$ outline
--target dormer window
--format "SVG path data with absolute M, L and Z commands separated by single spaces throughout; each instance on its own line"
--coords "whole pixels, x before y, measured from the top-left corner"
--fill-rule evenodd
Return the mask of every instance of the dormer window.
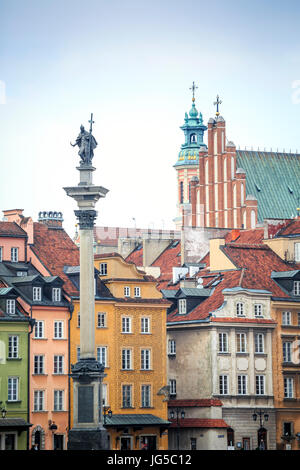
M 16 247 L 12 247 L 11 250 L 11 262 L 18 262 L 18 248 Z
M 300 295 L 300 281 L 294 281 L 293 286 L 293 295 L 298 296 Z
M 236 315 L 239 316 L 244 316 L 244 304 L 242 302 L 238 302 L 236 305 Z
M 255 317 L 261 317 L 263 313 L 262 312 L 262 304 L 255 304 L 254 307 L 254 313 Z
M 179 299 L 178 306 L 178 310 L 179 314 L 186 314 L 186 299 Z
M 42 291 L 41 287 L 33 287 L 33 301 L 41 301 L 42 295 Z
M 7 299 L 6 304 L 6 308 L 7 314 L 15 314 L 16 312 L 16 308 L 15 299 Z
M 103 275 L 107 275 L 107 263 L 100 263 L 99 267 L 100 269 L 100 275 L 105 276 Z
M 134 287 L 134 296 L 137 297 L 141 297 L 141 292 L 140 287 Z
M 61 300 L 61 288 L 53 288 L 52 291 L 52 301 L 55 302 L 60 302 Z
M 197 143 L 197 138 L 196 134 L 191 134 L 190 139 L 190 143 Z

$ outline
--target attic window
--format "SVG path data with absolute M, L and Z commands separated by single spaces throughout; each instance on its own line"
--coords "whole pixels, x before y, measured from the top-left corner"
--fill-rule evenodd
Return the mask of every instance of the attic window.
M 42 293 L 42 291 L 41 287 L 33 287 L 33 301 L 41 301 Z
M 17 277 L 20 277 L 27 276 L 27 272 L 25 271 L 17 271 L 16 273 Z
M 53 288 L 52 291 L 52 301 L 55 302 L 60 302 L 61 300 L 61 289 L 59 288 Z
M 242 302 L 238 302 L 236 305 L 236 312 L 237 316 L 244 316 L 244 304 Z
M 100 275 L 107 275 L 107 263 L 100 263 Z
M 16 313 L 15 304 L 15 299 L 7 299 L 6 304 L 6 308 L 7 314 L 14 314 Z
M 179 299 L 178 304 L 178 313 L 181 314 L 186 314 L 186 299 Z
M 294 281 L 293 286 L 293 295 L 298 296 L 300 295 L 300 281 Z

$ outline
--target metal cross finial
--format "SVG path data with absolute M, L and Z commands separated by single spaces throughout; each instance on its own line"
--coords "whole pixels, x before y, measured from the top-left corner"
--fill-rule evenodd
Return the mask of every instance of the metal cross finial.
M 90 123 L 90 133 L 92 133 L 92 124 L 96 121 L 93 121 L 93 113 L 91 113 L 91 118 L 88 122 Z
M 195 86 L 194 80 L 192 86 L 193 87 L 188 88 L 191 90 L 192 90 L 192 92 L 193 96 L 192 101 L 195 101 L 195 96 L 194 98 L 195 90 L 196 89 L 199 87 Z
M 213 102 L 215 103 L 213 104 L 217 106 L 216 113 L 217 117 L 220 113 L 219 112 L 219 105 L 223 102 L 219 99 L 219 95 L 217 95 L 217 101 Z

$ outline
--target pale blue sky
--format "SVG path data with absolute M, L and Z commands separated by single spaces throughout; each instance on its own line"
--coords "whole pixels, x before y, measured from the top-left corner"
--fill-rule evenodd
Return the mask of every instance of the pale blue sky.
M 105 1 L 51 0 L 0 0 L 0 101 L 5 87 L 5 103 L 0 104 L 1 139 L 0 210 L 18 207 L 24 208 L 24 214 L 36 218 L 39 210 L 59 210 L 63 212 L 67 231 L 72 234 L 76 220 L 74 215 L 75 203 L 65 195 L 62 187 L 77 184 L 79 176 L 75 168 L 78 163 L 77 150 L 68 144 L 76 138 L 81 122 L 88 127 L 89 113 L 94 112 L 94 134 L 99 143 L 93 162 L 97 168 L 93 181 L 111 190 L 106 198 L 98 203 L 98 225 L 133 226 L 133 216 L 140 227 L 173 227 L 172 220 L 176 215 L 176 174 L 173 167 L 184 136 L 178 126 L 183 124 L 184 114 L 191 106 L 190 85 L 196 81 L 196 108 L 203 113 L 204 123 L 215 113 L 213 103 L 217 94 L 222 98 L 221 113 L 227 122 L 227 137 L 239 147 L 300 149 L 299 123 L 300 95 L 300 51 L 299 43 L 300 2 L 296 0 L 226 0 L 210 2 L 199 0 Z

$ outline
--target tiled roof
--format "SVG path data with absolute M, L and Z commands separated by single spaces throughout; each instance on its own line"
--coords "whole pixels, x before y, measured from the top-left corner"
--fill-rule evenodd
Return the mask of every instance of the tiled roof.
M 140 425 L 144 426 L 161 425 L 169 425 L 170 422 L 151 414 L 114 414 L 110 417 L 106 415 L 106 426 L 127 426 Z
M 218 399 L 175 399 L 173 400 L 169 400 L 168 403 L 168 407 L 205 407 L 218 406 L 222 406 L 222 402 Z
M 158 257 L 150 266 L 155 266 L 160 267 L 160 271 L 161 273 L 160 277 L 161 279 L 165 278 L 172 279 L 173 267 L 181 267 L 181 255 L 180 257 L 181 249 L 181 241 L 177 245 L 174 240 Z
M 255 151 L 237 150 L 237 167 L 242 168 L 246 171 L 246 194 L 255 196 L 258 201 L 258 220 L 261 221 L 266 218 L 291 218 L 296 215 L 296 210 L 299 205 L 297 198 L 300 193 L 300 185 L 299 181 L 300 167 L 300 154 Z
M 222 419 L 211 419 L 191 418 L 186 418 L 182 419 L 179 419 L 179 427 L 182 428 L 227 428 L 229 427 L 226 422 Z M 177 427 L 177 420 L 170 420 L 172 423 L 170 427 L 172 428 Z
M 51 275 L 59 276 L 64 282 L 64 288 L 69 294 L 78 292 L 76 288 L 64 271 L 64 266 L 76 266 L 80 264 L 79 253 L 79 248 L 74 243 L 67 233 L 62 229 L 50 229 L 47 225 L 40 223 L 34 223 L 34 245 L 31 247 L 34 252 L 47 269 Z
M 264 229 L 262 228 L 255 228 L 257 229 L 245 230 L 234 230 L 228 233 L 225 237 L 225 243 L 244 244 L 261 244 L 263 239 L 264 239 Z
M 16 237 L 27 237 L 27 233 L 17 224 L 14 222 L 9 222 L 1 221 L 0 224 L 0 236 L 5 237 L 3 236 Z
M 277 232 L 276 237 L 287 236 L 295 235 L 299 235 L 300 237 L 300 219 L 298 216 L 298 218 L 291 221 L 284 227 L 280 230 Z
M 143 266 L 143 249 L 141 246 L 137 246 L 126 258 L 125 261 L 128 262 L 135 264 L 137 266 Z
M 222 322 L 241 323 L 246 323 L 265 324 L 276 324 L 275 320 L 269 319 L 250 318 L 234 317 L 235 318 L 229 317 L 212 317 L 211 320 L 213 322 Z

